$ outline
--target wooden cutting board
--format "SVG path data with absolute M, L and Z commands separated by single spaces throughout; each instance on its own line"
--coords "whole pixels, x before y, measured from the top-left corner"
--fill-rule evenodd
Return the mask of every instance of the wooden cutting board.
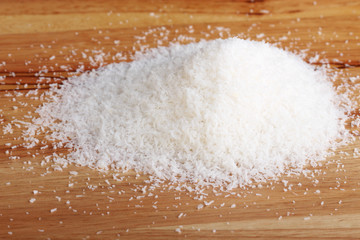
M 239 35 L 244 38 L 269 41 L 292 51 L 307 50 L 308 58 L 320 56 L 312 59 L 315 65 L 327 59 L 333 71 L 339 73 L 339 78 L 355 77 L 360 74 L 360 2 L 348 0 L 284 1 L 277 0 L 257 1 L 218 1 L 214 0 L 200 1 L 114 1 L 87 0 L 75 1 L 65 0 L 41 1 L 1 0 L 0 5 L 0 76 L 7 76 L 0 83 L 0 239 L 156 239 L 173 239 L 178 238 L 199 239 L 298 238 L 349 239 L 360 238 L 360 161 L 353 153 L 360 144 L 359 140 L 338 150 L 335 156 L 316 169 L 313 177 L 282 177 L 280 182 L 264 184 L 264 188 L 236 189 L 233 195 L 216 196 L 210 193 L 205 202 L 191 193 L 174 191 L 164 187 L 151 192 L 132 191 L 136 185 L 146 185 L 142 176 L 136 178 L 132 172 L 125 181 L 119 182 L 111 178 L 111 174 L 98 172 L 87 168 L 73 166 L 58 172 L 50 164 L 41 164 L 45 156 L 51 154 L 51 149 L 15 147 L 23 142 L 19 137 L 24 129 L 15 125 L 13 119 L 23 119 L 42 102 L 33 95 L 26 95 L 31 90 L 40 88 L 39 93 L 45 92 L 51 83 L 63 81 L 82 65 L 88 70 L 96 68 L 103 64 L 122 61 L 140 48 L 167 45 L 175 39 L 183 43 Z M 360 81 L 354 78 L 349 87 Z M 9 131 L 8 124 L 12 126 L 13 132 Z

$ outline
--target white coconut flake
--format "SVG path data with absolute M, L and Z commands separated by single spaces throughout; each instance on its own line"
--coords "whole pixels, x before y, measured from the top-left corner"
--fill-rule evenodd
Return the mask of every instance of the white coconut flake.
M 78 175 L 78 172 L 76 171 L 69 171 L 70 176 L 71 175 L 75 175 L 74 176 Z
M 161 47 L 144 54 L 137 54 L 134 61 L 114 64 L 68 79 L 59 89 L 55 85 L 46 95 L 49 101 L 36 111 L 40 116 L 29 128 L 31 133 L 48 128 L 52 134 L 48 139 L 55 141 L 54 146 L 63 146 L 73 149 L 65 158 L 53 156 L 55 162 L 70 163 L 102 169 L 114 168 L 122 171 L 130 169 L 152 175 L 157 179 L 178 182 L 189 181 L 198 185 L 224 186 L 226 190 L 253 183 L 277 178 L 282 173 L 300 173 L 303 167 L 325 159 L 329 150 L 345 143 L 349 135 L 344 126 L 347 119 L 345 107 L 324 70 L 317 69 L 303 61 L 300 57 L 266 43 L 233 38 L 224 40 L 203 41 L 186 45 L 175 44 L 169 47 Z

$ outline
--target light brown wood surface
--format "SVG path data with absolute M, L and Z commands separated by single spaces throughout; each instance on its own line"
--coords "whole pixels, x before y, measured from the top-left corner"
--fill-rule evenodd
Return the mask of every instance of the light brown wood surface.
M 135 178 L 133 173 L 124 183 L 111 179 L 111 174 L 101 173 L 87 168 L 72 166 L 62 171 L 54 171 L 50 163 L 44 166 L 40 164 L 44 156 L 51 154 L 51 150 L 15 148 L 10 148 L 23 142 L 19 137 L 23 129 L 13 125 L 14 133 L 3 135 L 3 128 L 14 119 L 23 119 L 40 104 L 41 100 L 24 96 L 28 91 L 39 87 L 41 92 L 46 91 L 50 83 L 60 82 L 82 65 L 87 69 L 97 68 L 100 64 L 91 64 L 90 56 L 97 53 L 87 52 L 86 58 L 80 53 L 98 49 L 109 54 L 104 57 L 104 64 L 122 61 L 111 57 L 121 51 L 126 56 L 130 56 L 142 46 L 156 47 L 160 38 L 164 46 L 180 35 L 188 37 L 180 41 L 186 42 L 240 35 L 245 38 L 269 41 L 292 51 L 307 50 L 308 58 L 319 54 L 320 58 L 313 64 L 318 64 L 325 59 L 330 63 L 333 71 L 339 73 L 339 80 L 360 75 L 360 2 L 339 0 L 295 1 L 266 0 L 262 1 L 218 1 L 214 0 L 200 1 L 137 1 L 63 0 L 42 1 L 0 0 L 0 76 L 6 76 L 5 80 L 0 80 L 0 170 L 0 239 L 180 239 L 248 239 L 253 238 L 276 239 L 360 239 L 360 160 L 352 155 L 355 147 L 360 147 L 359 141 L 339 149 L 334 156 L 317 169 L 321 172 L 311 178 L 299 177 L 282 177 L 294 185 L 290 191 L 282 182 L 265 184 L 263 188 L 234 190 L 242 197 L 209 194 L 206 201 L 215 200 L 212 204 L 198 211 L 197 206 L 205 201 L 194 199 L 195 195 L 161 188 L 154 191 L 154 196 L 130 190 L 136 185 L 143 185 L 144 177 Z M 37 73 L 46 65 L 49 72 Z M 68 171 L 78 171 L 78 176 L 70 175 Z M 159 34 L 166 32 L 167 40 Z M 179 219 L 179 213 L 187 214 Z M 37 200 L 33 203 L 28 202 L 32 198 Z M 32 190 L 39 190 L 35 196 Z M 11 159 L 17 155 L 21 159 Z M 178 227 L 182 233 L 175 232 Z M 67 66 L 66 72 L 61 66 Z

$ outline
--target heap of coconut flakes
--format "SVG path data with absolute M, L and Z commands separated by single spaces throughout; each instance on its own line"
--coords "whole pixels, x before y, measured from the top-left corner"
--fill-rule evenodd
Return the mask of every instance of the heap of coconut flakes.
M 303 61 L 300 57 L 266 43 L 232 38 L 224 40 L 203 41 L 186 45 L 173 44 L 169 47 L 162 47 L 137 55 L 134 61 L 114 64 L 68 79 L 59 89 L 56 85 L 46 93 L 47 101 L 36 111 L 39 115 L 28 128 L 27 139 L 32 139 L 39 129 L 51 133 L 46 137 L 53 142 L 55 148 L 64 147 L 72 150 L 65 156 L 54 155 L 54 161 L 66 165 L 72 163 L 99 169 L 114 169 L 121 172 L 132 169 L 140 173 L 150 174 L 154 178 L 179 183 L 188 181 L 199 186 L 224 186 L 228 189 L 273 179 L 287 173 L 300 173 L 307 164 L 315 165 L 326 158 L 336 147 L 347 142 L 352 137 L 345 126 L 350 106 L 345 104 L 347 96 L 338 94 L 332 84 L 331 79 L 323 69 L 317 69 Z M 29 142 L 28 148 L 34 146 L 34 142 Z

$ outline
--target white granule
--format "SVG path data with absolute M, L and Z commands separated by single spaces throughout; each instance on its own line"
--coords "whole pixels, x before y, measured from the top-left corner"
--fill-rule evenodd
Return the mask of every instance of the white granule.
M 64 158 L 54 158 L 63 164 L 72 163 L 104 169 L 111 168 L 122 170 L 131 169 L 175 182 L 189 181 L 202 185 L 224 186 L 228 189 L 275 178 L 281 174 L 300 171 L 304 166 L 325 159 L 328 149 L 338 146 L 338 139 L 347 139 L 348 133 L 344 126 L 347 118 L 345 108 L 341 107 L 341 99 L 336 93 L 329 78 L 323 70 L 316 69 L 297 56 L 266 43 L 233 38 L 224 40 L 203 41 L 186 45 L 176 45 L 154 49 L 145 54 L 138 54 L 133 62 L 118 63 L 69 79 L 60 88 L 54 87 L 47 94 L 49 101 L 37 110 L 40 116 L 29 129 L 35 133 L 34 127 L 51 129 L 52 134 L 48 139 L 56 141 L 55 146 L 65 146 L 74 150 Z
M 75 175 L 74 176 L 78 175 L 78 172 L 76 171 L 69 171 L 70 176 L 71 175 Z

